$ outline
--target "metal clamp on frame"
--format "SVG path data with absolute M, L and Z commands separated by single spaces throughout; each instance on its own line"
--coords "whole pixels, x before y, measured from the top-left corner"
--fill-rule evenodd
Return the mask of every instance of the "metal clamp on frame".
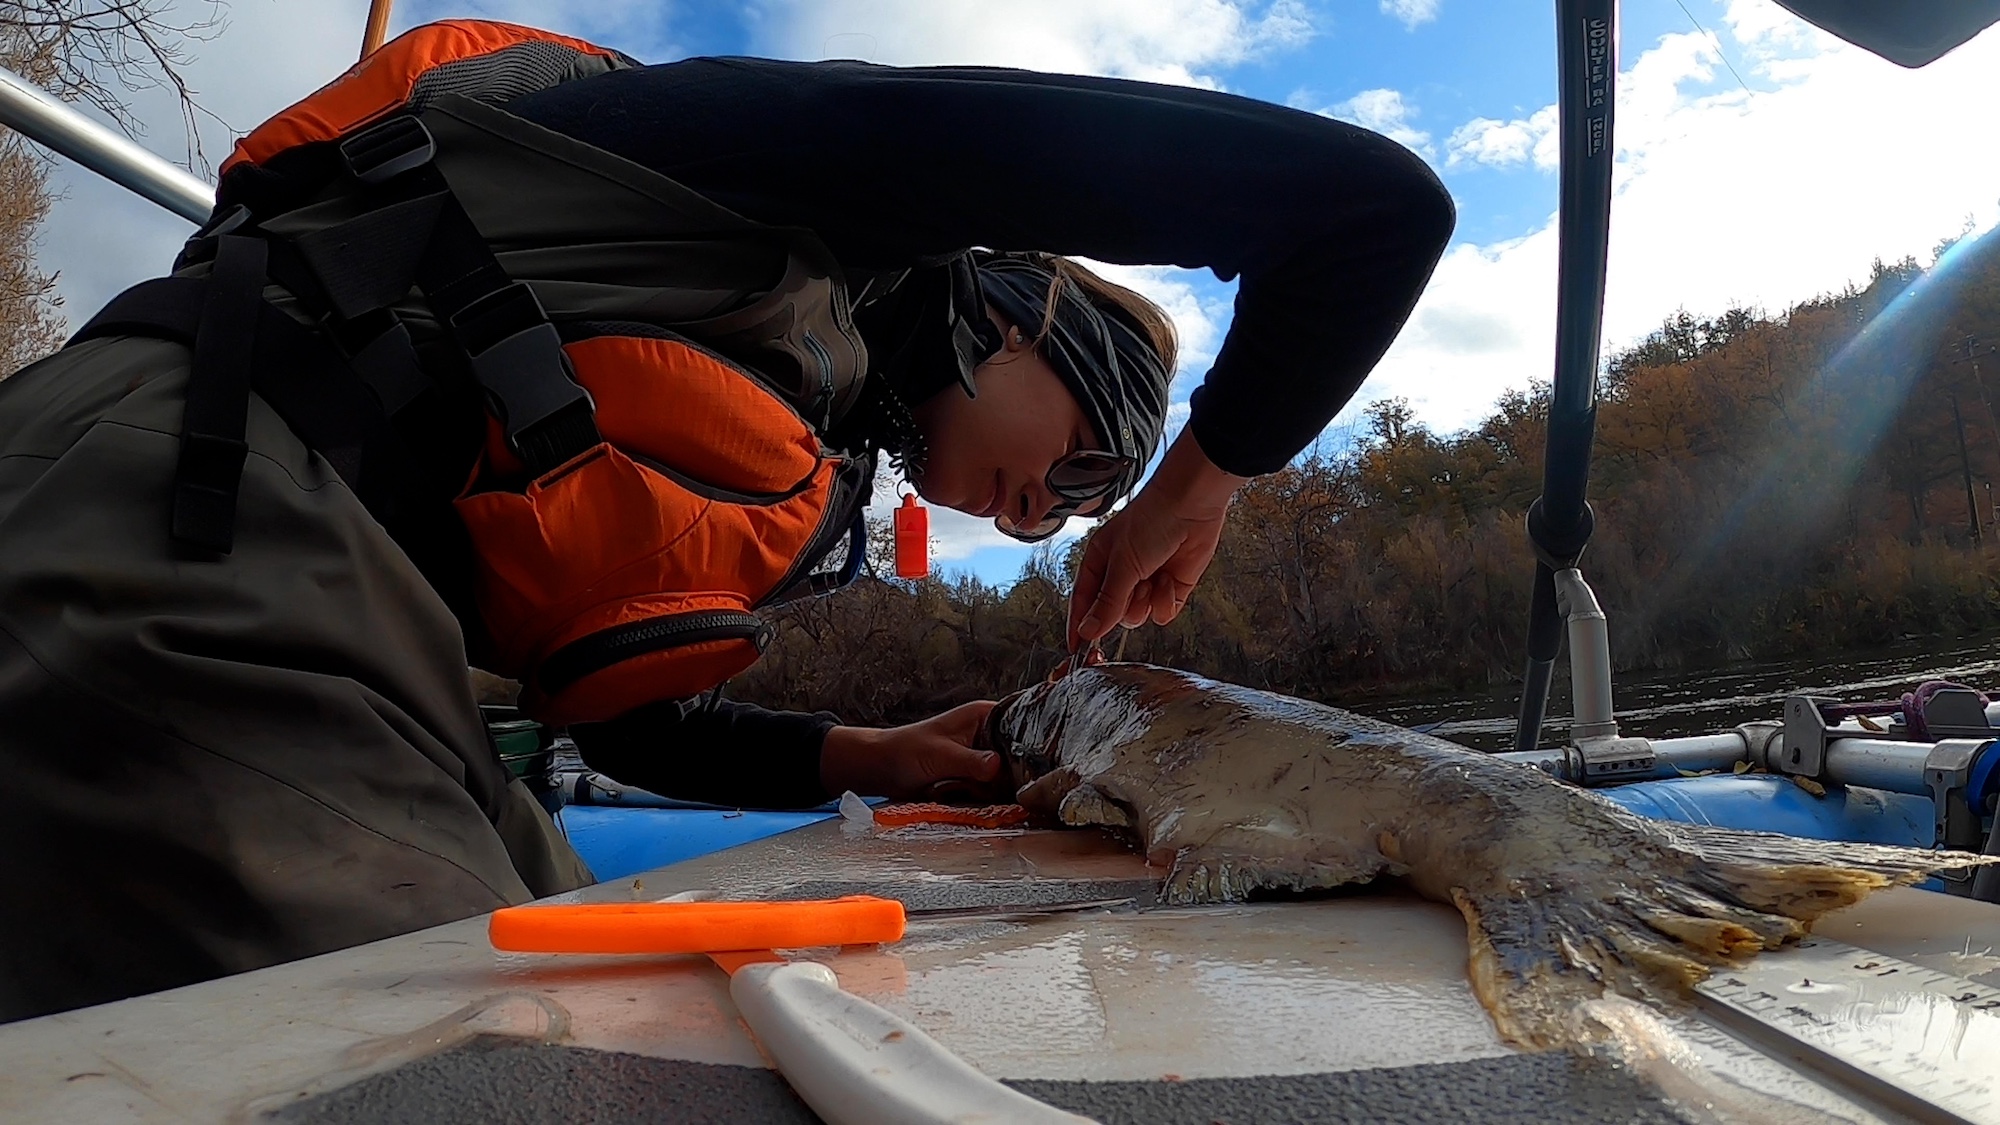
M 1646 779 L 1656 774 L 1657 757 L 1650 741 L 1643 738 L 1607 737 L 1578 742 L 1568 750 L 1576 755 L 1577 771 L 1580 784 L 1587 786 L 1605 785 Z
M 1773 771 L 1818 780 L 1824 771 L 1826 745 L 1831 735 L 1821 710 L 1822 706 L 1837 704 L 1838 700 L 1804 695 L 1786 697 L 1784 708 L 1784 730 L 1781 754 L 1776 761 L 1766 763 Z
M 1983 795 L 1972 793 L 1973 775 L 1982 758 L 2000 744 L 1988 739 L 1947 739 L 1935 743 L 1923 762 L 1923 778 L 1930 790 L 1935 814 L 1935 847 L 1978 852 L 1986 840 L 1982 815 Z M 1939 875 L 1951 893 L 1961 895 L 1971 894 L 1975 869 Z

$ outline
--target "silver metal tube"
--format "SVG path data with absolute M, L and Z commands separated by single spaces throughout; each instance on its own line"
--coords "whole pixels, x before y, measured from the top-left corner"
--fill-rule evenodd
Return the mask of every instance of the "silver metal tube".
M 1733 732 L 1719 734 L 1652 740 L 1650 745 L 1659 761 L 1689 772 L 1701 772 L 1707 770 L 1729 771 L 1738 761 L 1745 760 L 1747 749 L 1743 736 Z
M 1578 780 L 1571 756 L 1573 752 L 1564 747 L 1550 747 L 1524 751 L 1513 751 L 1494 753 L 1493 757 L 1538 769 L 1561 780 L 1574 782 Z
M 1607 619 L 1579 570 L 1571 568 L 1554 573 L 1558 607 L 1566 618 L 1570 653 L 1573 712 L 1571 736 L 1574 741 L 1617 737 L 1618 727 L 1614 717 Z
M 1925 778 L 1925 764 L 1934 747 L 1933 743 L 1857 738 L 1835 738 L 1827 742 L 1823 767 L 1824 777 L 1838 783 L 1928 797 L 1933 793 Z
M 0 67 L 0 123 L 128 189 L 199 225 L 207 220 L 214 206 L 214 187 L 74 110 L 9 70 Z

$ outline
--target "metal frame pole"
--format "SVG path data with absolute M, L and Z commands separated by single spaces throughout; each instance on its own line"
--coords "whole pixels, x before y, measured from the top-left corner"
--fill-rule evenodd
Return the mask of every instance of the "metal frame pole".
M 13 72 L 0 67 L 0 123 L 196 224 L 205 223 L 214 207 L 214 188 L 190 173 L 153 154 L 127 138 L 79 113 Z

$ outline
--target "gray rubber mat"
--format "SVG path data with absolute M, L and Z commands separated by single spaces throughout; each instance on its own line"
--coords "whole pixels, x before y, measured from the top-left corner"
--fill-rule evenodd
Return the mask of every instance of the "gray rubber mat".
M 793 1125 L 818 1125 L 819 1120 L 773 1070 L 705 1064 L 488 1037 L 378 1074 L 270 1114 L 264 1120 L 297 1125 L 551 1125 L 558 1123 L 633 1123 L 637 1125 Z
M 1301 1125 L 1420 1122 L 1684 1125 L 1692 1120 L 1624 1069 L 1604 1061 L 1553 1053 L 1424 1066 L 1277 1077 L 1124 1082 L 1020 1081 L 1008 1083 L 1034 1097 L 1112 1125 Z M 265 1119 L 290 1125 L 543 1125 L 624 1122 L 666 1125 L 811 1125 L 820 1121 L 772 1071 L 485 1038 L 293 1105 Z
M 1693 1120 L 1628 1071 L 1609 1062 L 1560 1052 L 1484 1059 L 1458 1063 L 1290 1076 L 1141 1082 L 1016 1081 L 1007 1084 L 1045 1102 L 1097 1119 L 1104 1125 L 1307 1125 L 1474 1122 L 1484 1125 L 1689 1125 Z

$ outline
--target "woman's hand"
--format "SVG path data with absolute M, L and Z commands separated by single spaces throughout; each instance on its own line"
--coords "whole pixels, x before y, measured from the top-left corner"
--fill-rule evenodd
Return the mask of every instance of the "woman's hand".
M 835 726 L 825 736 L 820 759 L 820 777 L 827 792 L 836 794 L 850 790 L 858 794 L 903 799 L 1006 797 L 999 754 L 971 748 L 985 719 L 996 703 L 976 700 L 915 724 L 883 729 Z
M 1130 502 L 1090 534 L 1070 602 L 1068 638 L 1072 651 L 1103 637 L 1116 626 L 1137 627 L 1149 620 L 1164 625 L 1176 617 L 1213 557 L 1232 497 L 1247 479 L 1224 472 L 1209 461 L 1189 431 L 1184 429 L 1162 460 L 1159 469 Z

